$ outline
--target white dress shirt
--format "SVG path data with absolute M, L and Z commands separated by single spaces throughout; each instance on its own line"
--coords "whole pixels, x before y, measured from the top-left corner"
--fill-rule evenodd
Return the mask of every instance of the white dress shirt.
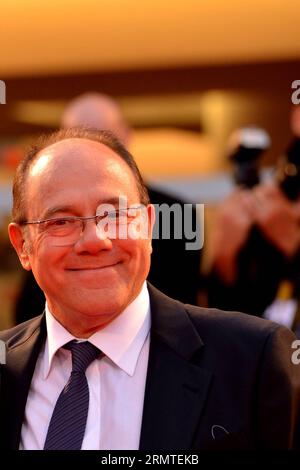
M 117 317 L 103 329 L 93 334 L 88 340 L 104 353 L 103 357 L 92 362 L 87 369 L 86 374 L 89 386 L 90 398 L 86 429 L 82 446 L 82 450 L 135 450 L 139 447 L 150 340 L 150 302 L 146 283 L 144 283 L 142 290 L 136 299 Z M 71 358 L 71 352 L 61 347 L 75 338 L 53 317 L 46 304 L 47 339 L 39 355 L 26 404 L 24 421 L 22 426 L 20 446 L 20 450 L 39 450 L 43 449 L 49 424 L 57 399 L 68 380 L 72 369 Z

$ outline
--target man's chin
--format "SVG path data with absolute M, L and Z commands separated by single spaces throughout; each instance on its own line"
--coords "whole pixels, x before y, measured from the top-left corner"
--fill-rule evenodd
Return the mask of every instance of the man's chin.
M 89 294 L 89 299 L 86 298 L 74 305 L 74 310 L 83 315 L 89 317 L 93 317 L 110 315 L 116 315 L 121 308 L 122 304 L 118 300 L 117 296 L 114 296 L 111 292 L 104 296 L 97 297 L 96 292 L 94 293 L 94 297 L 92 293 Z
M 116 305 L 106 305 L 104 306 L 94 305 L 81 311 L 80 314 L 82 326 L 83 324 L 87 328 L 96 331 L 100 330 L 106 326 L 111 322 L 120 314 L 122 310 Z

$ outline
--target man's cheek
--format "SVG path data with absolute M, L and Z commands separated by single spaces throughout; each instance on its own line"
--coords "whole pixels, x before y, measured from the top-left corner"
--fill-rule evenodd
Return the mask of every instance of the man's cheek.
M 147 221 L 146 221 L 142 219 L 142 220 L 132 222 L 127 226 L 128 230 L 128 238 L 132 240 L 148 240 L 149 236 L 149 227 Z

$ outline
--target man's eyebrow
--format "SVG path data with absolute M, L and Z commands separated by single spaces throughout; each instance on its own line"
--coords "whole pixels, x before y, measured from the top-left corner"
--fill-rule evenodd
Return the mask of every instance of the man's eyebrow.
M 112 197 L 104 200 L 103 199 L 99 201 L 98 200 L 97 207 L 102 204 L 110 204 L 115 205 L 119 204 L 121 198 L 122 201 L 122 198 L 116 197 Z
M 52 216 L 58 213 L 63 212 L 74 212 L 74 207 L 68 206 L 55 206 L 51 208 L 50 208 L 45 211 L 40 219 L 40 220 L 47 219 Z
M 71 213 L 75 214 L 78 213 L 78 209 L 74 206 L 60 205 L 62 206 L 55 206 L 46 210 L 40 219 L 41 220 L 47 219 L 52 216 L 58 213 L 62 212 Z M 105 200 L 101 199 L 101 200 L 97 202 L 97 207 L 102 204 L 110 204 L 114 205 L 118 204 L 120 200 L 119 197 L 113 197 Z

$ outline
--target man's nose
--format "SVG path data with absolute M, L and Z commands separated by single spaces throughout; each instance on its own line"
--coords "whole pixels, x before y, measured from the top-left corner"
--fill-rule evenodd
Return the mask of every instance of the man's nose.
M 94 254 L 100 251 L 104 250 L 108 250 L 112 249 L 112 242 L 105 231 L 101 228 L 96 225 L 95 221 L 88 221 L 85 225 L 79 238 L 74 246 L 75 251 L 78 253 L 86 252 Z

